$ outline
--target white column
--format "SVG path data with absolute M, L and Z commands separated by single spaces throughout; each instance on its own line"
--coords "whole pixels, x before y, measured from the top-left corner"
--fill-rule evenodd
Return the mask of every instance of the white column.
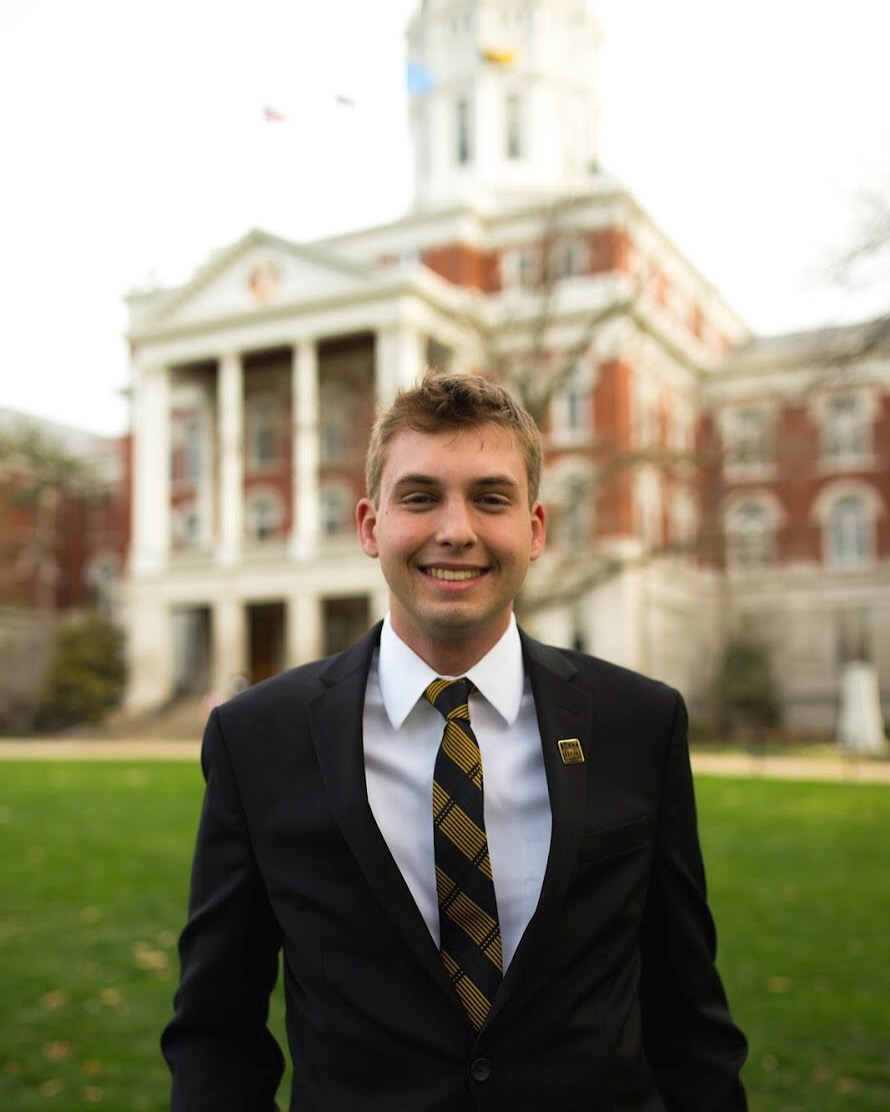
M 165 600 L 154 585 L 141 584 L 131 581 L 125 588 L 124 622 L 127 631 L 126 646 L 128 673 L 125 707 L 127 714 L 138 714 L 157 709 L 165 704 L 173 694 L 174 678 L 174 645 L 170 612 Z
M 322 654 L 322 611 L 320 598 L 312 592 L 301 592 L 290 597 L 287 602 L 286 619 L 286 643 L 287 665 L 292 666 L 319 659 Z
M 406 323 L 400 323 L 394 326 L 379 330 L 376 335 L 375 355 L 376 393 L 378 402 L 383 405 L 390 404 L 399 388 L 413 385 L 421 376 L 426 367 L 426 336 L 413 326 Z
M 228 353 L 221 358 L 218 371 L 218 411 L 219 493 L 219 527 L 216 554 L 217 564 L 234 565 L 240 557 L 243 533 L 243 373 L 240 356 L 236 353 Z
M 133 535 L 130 561 L 132 573 L 137 576 L 157 573 L 164 570 L 168 562 L 170 539 L 170 465 L 169 369 L 161 365 L 143 365 L 135 369 L 136 386 L 133 411 Z
M 234 677 L 247 675 L 247 627 L 245 606 L 240 600 L 224 597 L 214 603 L 212 613 L 212 660 L 211 669 L 214 689 L 229 693 Z
M 309 558 L 316 552 L 319 533 L 319 469 L 320 457 L 319 434 L 319 374 L 317 350 L 314 340 L 301 340 L 294 348 L 292 369 L 293 427 L 293 526 L 289 546 L 290 554 L 298 558 Z

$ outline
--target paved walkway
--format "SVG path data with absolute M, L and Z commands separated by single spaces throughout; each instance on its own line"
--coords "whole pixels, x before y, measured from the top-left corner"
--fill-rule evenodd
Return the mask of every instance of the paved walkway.
M 692 763 L 695 774 L 734 776 L 749 776 L 782 779 L 890 783 L 890 761 L 843 757 L 829 751 L 816 756 L 766 755 L 740 752 L 728 753 L 693 752 Z M 201 743 L 197 739 L 188 741 L 136 739 L 122 740 L 77 738 L 73 739 L 0 739 L 0 760 L 32 759 L 37 760 L 69 759 L 74 760 L 177 760 L 198 762 Z

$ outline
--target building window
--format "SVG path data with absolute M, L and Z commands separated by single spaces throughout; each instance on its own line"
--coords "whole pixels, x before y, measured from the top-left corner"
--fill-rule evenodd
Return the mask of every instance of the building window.
M 868 415 L 863 397 L 854 395 L 842 395 L 829 398 L 826 404 L 823 428 L 823 455 L 826 462 L 834 466 L 843 466 L 858 463 L 870 453 L 870 431 Z
M 772 437 L 772 421 L 769 411 L 764 408 L 752 407 L 737 410 L 732 414 L 729 432 L 728 461 L 732 468 L 740 470 L 757 469 L 769 465 L 772 461 L 773 452 Z
M 351 448 L 351 417 L 353 409 L 352 399 L 346 390 L 336 384 L 326 384 L 322 387 L 320 405 L 320 425 L 319 450 L 322 463 L 341 463 L 349 459 Z
M 639 377 L 636 382 L 636 387 L 634 399 L 633 420 L 635 445 L 641 449 L 651 448 L 657 443 L 659 429 L 658 396 L 650 383 Z
M 690 491 L 684 488 L 676 491 L 671 501 L 670 516 L 671 539 L 673 543 L 684 548 L 691 546 L 695 540 L 698 524 L 698 517 L 694 498 Z
M 588 263 L 588 254 L 585 244 L 577 240 L 569 242 L 561 241 L 554 244 L 549 253 L 549 265 L 552 278 L 556 280 L 574 277 L 585 273 Z
M 578 549 L 590 544 L 593 530 L 592 493 L 591 483 L 585 475 L 576 473 L 567 476 L 560 484 L 558 499 L 557 541 L 567 548 Z
M 639 472 L 636 479 L 636 515 L 638 535 L 648 549 L 657 547 L 663 542 L 662 517 L 664 504 L 660 477 L 652 467 L 645 467 Z
M 523 153 L 522 148 L 521 103 L 519 95 L 515 93 L 509 93 L 505 100 L 505 146 L 507 158 L 513 160 L 521 159 Z
M 553 399 L 551 410 L 552 429 L 553 440 L 557 443 L 575 443 L 591 438 L 593 425 L 591 378 L 589 370 L 583 367 L 576 367 L 567 377 L 562 387 Z
M 695 416 L 694 411 L 690 405 L 679 399 L 674 399 L 668 420 L 668 443 L 670 448 L 679 453 L 690 453 L 694 450 L 695 432 Z
M 199 549 L 203 542 L 203 524 L 199 509 L 194 504 L 183 504 L 174 509 L 171 520 L 172 538 L 174 546 L 179 549 Z
M 283 508 L 281 498 L 273 492 L 263 492 L 253 495 L 249 500 L 247 506 L 246 522 L 247 534 L 251 540 L 262 542 L 280 536 L 283 517 Z
M 248 409 L 247 418 L 247 455 L 250 471 L 266 471 L 273 470 L 279 465 L 281 456 L 280 415 L 280 404 L 273 399 L 269 398 L 253 402 Z
M 849 494 L 841 497 L 834 502 L 826 518 L 826 561 L 830 567 L 841 568 L 861 567 L 869 563 L 872 555 L 872 544 L 873 524 L 870 509 L 863 498 L 855 494 Z
M 190 485 L 198 485 L 202 477 L 203 471 L 203 432 L 202 425 L 199 419 L 193 418 L 188 421 L 185 429 L 184 444 L 184 478 L 186 483 Z
M 760 568 L 770 565 L 774 558 L 774 533 L 773 516 L 767 507 L 758 502 L 748 502 L 740 504 L 733 510 L 727 522 L 727 546 L 730 563 L 737 568 L 747 569 Z
M 516 267 L 517 283 L 522 289 L 532 289 L 538 287 L 540 280 L 540 268 L 537 256 L 529 252 L 520 252 L 517 257 Z
M 349 491 L 341 486 L 330 485 L 323 487 L 320 496 L 321 524 L 321 536 L 329 538 L 333 538 L 343 536 L 351 532 L 353 527 L 353 512 L 354 500 Z
M 456 154 L 457 162 L 462 165 L 470 163 L 472 156 L 472 141 L 470 103 L 466 98 L 460 98 L 456 103 Z
M 174 420 L 172 435 L 173 439 L 171 457 L 171 480 L 178 487 L 194 487 L 200 484 L 205 470 L 204 461 L 205 448 L 203 423 L 199 414 L 191 413 Z

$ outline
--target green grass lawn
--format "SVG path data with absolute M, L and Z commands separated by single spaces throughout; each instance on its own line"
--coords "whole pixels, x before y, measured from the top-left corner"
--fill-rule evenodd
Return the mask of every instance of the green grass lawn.
M 176 982 L 175 936 L 182 922 L 201 784 L 198 769 L 188 763 L 48 762 L 0 763 L 0 989 L 0 1108 L 5 1112 L 99 1108 L 164 1112 L 169 1082 L 157 1045 Z M 858 784 L 805 784 L 701 778 L 697 789 L 712 900 L 721 934 L 721 966 L 737 1017 L 753 1047 L 746 1077 L 753 1112 L 887 1112 L 890 1095 L 890 786 Z

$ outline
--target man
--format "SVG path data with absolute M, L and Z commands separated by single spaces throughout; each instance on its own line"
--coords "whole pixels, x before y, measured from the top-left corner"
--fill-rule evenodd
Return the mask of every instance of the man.
M 740 1112 L 747 1106 L 739 1078 L 746 1043 L 730 1017 L 714 962 L 715 934 L 706 903 L 681 697 L 666 686 L 582 654 L 547 647 L 517 630 L 512 606 L 529 566 L 545 547 L 545 512 L 537 498 L 542 446 L 534 423 L 506 392 L 476 376 L 427 375 L 377 418 L 367 457 L 367 494 L 356 510 L 363 551 L 379 560 L 390 591 L 390 614 L 366 638 L 339 655 L 286 672 L 213 710 L 204 736 L 203 764 L 207 785 L 194 864 L 189 920 L 181 939 L 182 981 L 162 1045 L 173 1073 L 173 1112 L 270 1112 L 281 1073 L 282 1055 L 265 1026 L 282 948 L 295 1112 L 532 1112 Z

